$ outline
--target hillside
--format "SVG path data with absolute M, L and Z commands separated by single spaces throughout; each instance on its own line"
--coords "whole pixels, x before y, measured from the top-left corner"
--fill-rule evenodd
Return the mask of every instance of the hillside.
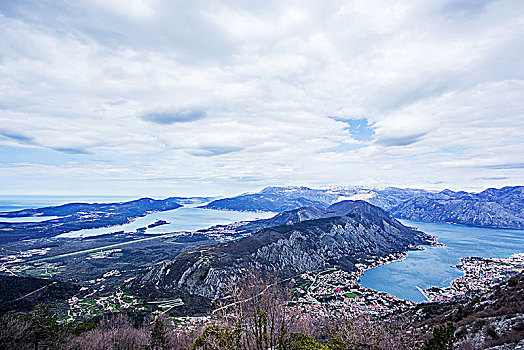
M 413 220 L 432 222 L 443 222 L 468 225 L 472 226 L 517 229 L 524 229 L 524 185 L 514 187 L 505 187 L 501 189 L 488 189 L 477 194 L 473 193 L 446 191 L 428 196 L 420 196 L 412 198 L 392 208 L 391 212 L 395 217 Z
M 268 194 L 252 194 L 248 195 L 244 195 L 233 198 L 228 198 L 216 200 L 202 207 L 206 209 L 225 210 L 248 211 L 261 211 L 278 212 L 297 208 L 307 206 L 325 207 L 328 203 L 321 201 L 310 200 L 302 197 L 294 198 L 283 197 L 278 195 Z
M 195 295 L 212 300 L 222 295 L 229 281 L 238 277 L 250 270 L 273 273 L 277 273 L 283 278 L 291 277 L 303 272 L 322 268 L 337 267 L 347 271 L 354 271 L 356 263 L 361 263 L 370 258 L 387 256 L 393 253 L 405 251 L 419 244 L 427 244 L 430 240 L 429 236 L 412 228 L 404 226 L 385 211 L 362 201 L 355 202 L 345 201 L 318 213 L 332 216 L 267 228 L 251 236 L 223 244 L 203 247 L 182 253 L 171 261 L 161 263 L 153 267 L 130 284 L 130 288 L 134 290 L 167 291 L 182 295 Z M 284 216 L 273 218 L 278 223 Z
M 80 290 L 80 286 L 74 284 L 56 280 L 27 277 L 21 277 L 0 275 L 0 307 L 0 315 L 10 310 L 21 311 L 29 311 L 39 303 L 52 303 L 66 300 L 75 294 Z
M 437 325 L 444 325 L 450 322 L 456 326 L 456 338 L 455 343 L 459 348 L 470 349 L 524 349 L 524 274 L 521 273 L 496 286 L 491 290 L 479 296 L 467 301 L 452 304 L 447 306 L 450 310 L 440 315 L 429 319 L 421 325 L 421 329 L 430 329 Z
M 388 216 L 391 221 L 393 217 L 385 211 L 362 200 L 353 201 L 346 200 L 331 205 L 326 208 L 321 208 L 310 206 L 282 212 L 271 218 L 252 221 L 245 225 L 238 227 L 238 230 L 250 232 L 255 232 L 265 228 L 291 224 L 305 221 L 346 215 L 348 213 L 356 213 L 361 215 Z

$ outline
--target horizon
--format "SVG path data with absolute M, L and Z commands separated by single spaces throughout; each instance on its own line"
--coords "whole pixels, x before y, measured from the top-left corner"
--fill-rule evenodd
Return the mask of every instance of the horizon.
M 305 187 L 309 189 L 316 190 L 343 188 L 362 188 L 362 190 L 375 190 L 387 188 L 412 189 L 417 190 L 425 190 L 429 192 L 438 193 L 446 190 L 450 190 L 454 192 L 459 192 L 464 191 L 470 193 L 480 193 L 489 189 L 500 189 L 508 187 L 520 187 L 524 186 L 519 184 L 496 187 L 487 187 L 479 190 L 469 191 L 462 189 L 453 189 L 447 188 L 433 189 L 410 187 L 388 186 L 374 186 L 352 185 L 345 186 L 337 185 L 314 186 L 294 185 L 279 186 L 277 185 L 265 186 L 252 191 L 238 192 L 221 195 L 211 194 L 203 194 L 195 193 L 182 195 L 176 194 L 153 195 L 141 194 L 118 195 L 110 194 L 0 194 L 0 200 L 12 198 L 17 199 L 36 197 L 47 198 L 79 199 L 88 202 L 94 202 L 87 200 L 91 199 L 96 200 L 97 198 L 104 199 L 116 198 L 115 202 L 140 199 L 145 198 L 150 198 L 158 200 L 174 197 L 191 198 L 201 197 L 215 200 L 217 199 L 234 197 L 247 194 L 253 194 L 258 193 L 265 189 L 270 187 L 293 188 Z M 68 202 L 62 202 L 65 204 Z
M 3 36 L 0 48 L 0 194 L 9 195 L 164 197 L 175 196 L 231 196 L 272 186 L 300 185 L 316 188 L 332 184 L 343 186 L 372 186 L 479 192 L 485 189 L 524 184 L 524 64 L 524 3 L 506 0 L 467 1 L 445 0 L 417 3 L 405 1 L 303 2 L 274 1 L 262 4 L 237 1 L 172 2 L 160 0 L 76 2 L 1 1 L 0 20 Z

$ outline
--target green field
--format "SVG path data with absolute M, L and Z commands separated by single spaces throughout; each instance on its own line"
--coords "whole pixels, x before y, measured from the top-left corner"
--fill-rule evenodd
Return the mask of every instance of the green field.
M 345 297 L 352 298 L 359 297 L 361 296 L 355 293 L 348 293 L 344 294 Z

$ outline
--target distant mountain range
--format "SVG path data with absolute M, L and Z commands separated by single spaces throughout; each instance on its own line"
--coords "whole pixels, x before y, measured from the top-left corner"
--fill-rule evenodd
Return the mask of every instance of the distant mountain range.
M 354 187 L 343 187 L 324 189 L 313 189 L 306 187 L 291 186 L 287 187 L 267 187 L 258 193 L 250 194 L 244 194 L 236 197 L 220 199 L 213 201 L 202 207 L 210 209 L 227 210 L 262 211 L 270 211 L 279 212 L 306 206 L 315 206 L 320 208 L 324 208 L 334 203 L 344 200 L 365 200 L 386 210 L 388 210 L 398 204 L 413 197 L 431 193 L 430 191 L 415 189 L 404 189 L 391 187 L 381 188 L 366 188 L 358 186 Z
M 279 225 L 264 229 L 250 236 L 215 246 L 203 246 L 194 250 L 184 252 L 172 260 L 158 264 L 132 282 L 130 288 L 143 291 L 161 291 L 183 295 L 193 295 L 212 300 L 222 295 L 229 281 L 243 275 L 249 271 L 259 271 L 279 274 L 283 278 L 294 276 L 302 272 L 331 267 L 336 267 L 349 271 L 355 271 L 355 264 L 362 263 L 371 258 L 388 256 L 394 253 L 403 252 L 417 245 L 432 243 L 432 237 L 413 228 L 404 226 L 385 211 L 364 201 L 343 201 L 325 209 L 313 208 L 304 208 L 282 213 L 271 219 L 260 221 L 250 229 L 272 225 Z
M 498 189 L 491 188 L 479 193 L 455 192 L 448 190 L 437 193 L 414 197 L 405 201 L 391 209 L 391 213 L 396 217 L 414 220 L 433 222 L 442 222 L 484 227 L 516 229 L 524 229 L 524 186 L 517 186 Z
M 332 204 L 345 199 L 357 200 L 361 199 L 391 212 L 395 217 L 421 221 L 453 223 L 483 227 L 524 229 L 524 186 L 515 186 L 498 189 L 491 188 L 479 193 L 457 192 L 446 190 L 439 192 L 416 189 L 404 189 L 391 187 L 381 188 L 369 188 L 359 187 L 320 189 L 313 189 L 305 187 L 267 187 L 258 193 L 242 195 L 213 201 L 202 207 L 208 209 L 258 211 L 273 211 L 278 212 L 306 206 L 314 206 L 320 208 L 325 208 Z

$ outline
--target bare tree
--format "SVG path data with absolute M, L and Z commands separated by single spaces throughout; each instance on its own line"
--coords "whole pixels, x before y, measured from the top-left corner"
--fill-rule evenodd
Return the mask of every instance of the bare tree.
M 277 276 L 263 276 L 259 274 L 247 273 L 243 278 L 232 281 L 229 286 L 227 296 L 219 303 L 219 307 L 215 310 L 216 324 L 205 329 L 195 344 L 194 349 L 216 349 L 211 347 L 221 343 L 218 339 L 223 338 L 231 349 L 250 349 L 261 350 L 282 348 L 286 338 L 297 319 L 287 304 L 290 296 L 290 291 Z
M 149 346 L 149 335 L 147 330 L 134 328 L 131 321 L 127 316 L 118 313 L 116 316 L 103 319 L 98 328 L 82 335 L 71 339 L 63 348 L 65 349 L 86 350 L 116 350 L 139 349 L 147 349 Z
M 9 312 L 0 319 L 0 350 L 11 350 L 26 349 L 32 345 L 32 340 L 34 336 L 32 327 L 30 322 L 17 315 Z

